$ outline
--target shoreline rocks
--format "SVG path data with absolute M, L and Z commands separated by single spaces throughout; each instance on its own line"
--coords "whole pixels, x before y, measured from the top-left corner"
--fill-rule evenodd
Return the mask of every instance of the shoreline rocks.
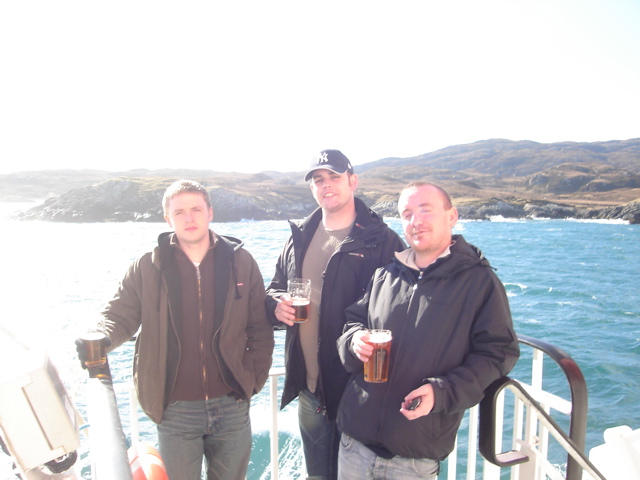
M 109 222 L 164 222 L 161 204 L 166 182 L 158 182 L 151 187 L 143 182 L 126 178 L 116 178 L 88 187 L 75 188 L 61 196 L 47 199 L 43 204 L 14 215 L 15 219 L 78 223 Z M 289 187 L 286 194 L 275 192 L 267 188 L 255 194 L 229 187 L 209 186 L 208 190 L 214 209 L 214 221 L 219 222 L 228 222 L 244 220 L 279 220 L 303 218 L 317 207 L 304 185 L 298 190 Z M 567 218 L 621 220 L 634 224 L 640 224 L 640 199 L 621 205 L 599 208 L 583 208 L 555 202 L 536 201 L 522 202 L 510 202 L 496 198 L 457 206 L 461 219 L 474 220 L 490 220 L 492 216 L 517 219 L 536 218 L 567 219 Z M 398 217 L 396 201 L 384 201 L 371 205 L 372 209 L 386 217 Z
M 13 219 L 76 223 L 117 222 L 164 222 L 164 213 L 162 207 L 162 197 L 169 182 L 159 182 L 153 188 L 149 188 L 142 182 L 125 178 L 116 178 L 88 187 L 76 188 L 58 197 L 49 198 L 40 205 L 14 215 Z M 282 195 L 275 195 L 274 199 L 267 195 L 255 195 L 235 189 L 216 186 L 207 187 L 214 210 L 214 222 L 228 222 L 244 220 L 274 220 L 303 217 L 315 208 L 315 203 L 309 195 L 301 201 L 296 194 L 288 198 Z
M 487 202 L 470 205 L 463 205 L 457 206 L 460 219 L 467 220 L 489 220 L 493 217 L 499 217 L 517 219 L 547 218 L 552 219 L 586 219 L 623 220 L 633 224 L 640 224 L 640 199 L 624 205 L 600 208 L 582 208 L 551 202 L 545 202 L 527 203 L 523 205 L 509 203 L 502 200 L 493 199 Z M 397 217 L 397 202 L 384 202 L 371 207 L 377 212 L 387 217 Z

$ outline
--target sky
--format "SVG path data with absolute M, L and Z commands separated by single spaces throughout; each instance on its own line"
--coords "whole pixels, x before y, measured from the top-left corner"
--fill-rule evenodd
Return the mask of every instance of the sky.
M 640 0 L 377 1 L 182 1 L 27 1 L 0 1 L 0 173 L 62 168 L 119 171 L 137 168 L 186 168 L 244 172 L 305 170 L 314 153 L 325 148 L 340 148 L 356 165 L 388 157 L 411 157 L 450 146 L 494 138 L 542 142 L 623 140 L 640 136 Z

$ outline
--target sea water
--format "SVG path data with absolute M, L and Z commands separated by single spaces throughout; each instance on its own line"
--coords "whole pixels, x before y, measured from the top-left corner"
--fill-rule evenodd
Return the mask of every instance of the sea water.
M 640 276 L 640 226 L 622 222 L 558 220 L 526 220 L 508 221 L 497 218 L 492 221 L 460 221 L 454 231 L 482 249 L 504 284 L 509 298 L 516 331 L 559 346 L 576 360 L 586 378 L 589 394 L 587 450 L 601 443 L 604 429 L 622 424 L 640 429 L 640 386 L 638 382 L 640 363 Z M 2 255 L 2 308 L 0 337 L 2 369 L 12 369 L 10 352 L 22 342 L 32 348 L 47 351 L 84 416 L 85 410 L 83 387 L 86 377 L 75 356 L 74 339 L 99 318 L 99 313 L 114 293 L 130 262 L 155 246 L 158 234 L 167 230 L 167 226 L 159 223 L 112 223 L 74 224 L 12 221 L 6 215 L 24 206 L 3 204 L 0 208 L 3 230 L 0 240 Z M 289 234 L 287 221 L 244 221 L 231 223 L 212 223 L 211 227 L 218 233 L 240 238 L 259 264 L 266 285 L 273 274 L 276 260 Z M 252 400 L 253 448 L 248 478 L 254 480 L 269 478 L 269 439 L 270 413 L 268 391 L 267 387 Z M 281 479 L 299 478 L 303 463 L 294 402 L 278 415 Z M 130 383 L 133 344 L 126 344 L 108 355 L 116 387 Z M 562 374 L 549 369 L 544 388 L 570 399 Z M 141 440 L 155 444 L 155 426 L 140 412 L 139 425 Z M 277 332 L 273 366 L 283 366 L 284 332 Z M 118 393 L 124 430 L 129 431 L 127 393 Z M 10 460 L 0 452 L 0 480 L 11 480 Z M 84 477 L 90 478 L 88 455 L 84 452 L 80 460 Z M 386 219 L 390 226 L 401 233 L 398 219 Z M 528 368 L 518 363 L 513 376 Z

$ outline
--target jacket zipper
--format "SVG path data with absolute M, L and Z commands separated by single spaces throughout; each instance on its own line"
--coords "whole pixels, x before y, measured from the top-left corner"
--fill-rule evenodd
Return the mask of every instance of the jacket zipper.
M 409 302 L 407 306 L 407 318 L 411 318 L 410 312 L 411 312 L 413 306 L 415 293 L 417 289 L 419 283 L 422 279 L 424 274 L 424 269 L 419 270 L 419 274 L 417 280 L 414 281 L 411 287 L 411 294 Z M 376 434 L 377 439 L 382 442 L 384 439 L 380 438 L 380 434 L 383 430 L 383 424 L 385 423 L 387 416 L 383 413 L 381 417 L 380 425 Z M 395 375 L 394 370 L 394 364 L 392 363 L 390 367 L 389 376 L 391 377 Z M 383 400 L 383 404 L 387 402 L 389 397 L 392 392 L 388 391 L 385 396 Z M 406 322 L 405 322 L 402 333 L 403 335 L 406 328 Z
M 205 400 L 209 399 L 208 397 L 206 363 L 206 356 L 204 340 L 204 326 L 203 309 L 202 286 L 201 272 L 198 265 L 196 266 L 197 286 L 198 308 L 199 331 L 200 331 L 199 347 L 200 351 L 201 362 L 202 380 Z

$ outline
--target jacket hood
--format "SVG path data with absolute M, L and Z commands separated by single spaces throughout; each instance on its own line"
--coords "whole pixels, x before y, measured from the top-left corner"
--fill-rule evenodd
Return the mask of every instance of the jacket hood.
M 221 235 L 216 234 L 219 240 L 225 242 L 234 252 L 237 251 L 244 246 L 244 242 L 236 237 Z
M 354 197 L 356 213 L 356 217 L 352 229 L 340 248 L 341 251 L 352 251 L 362 247 L 373 248 L 385 241 L 386 235 L 386 225 L 378 215 L 366 206 L 362 200 Z M 296 221 L 289 220 L 292 234 L 291 237 L 294 244 L 303 246 L 296 258 L 295 272 L 299 275 L 302 269 L 302 260 L 306 254 L 306 250 L 319 224 L 322 220 L 322 211 L 320 207 L 304 219 Z
M 356 214 L 356 218 L 354 224 L 354 228 L 349 235 L 354 236 L 358 230 L 366 236 L 362 239 L 367 243 L 377 243 L 383 239 L 384 233 L 383 227 L 386 225 L 381 217 L 367 206 L 363 201 L 356 197 L 354 199 Z M 289 220 L 292 230 L 298 230 L 304 234 L 309 232 L 314 233 L 322 219 L 322 211 L 319 206 L 309 216 L 304 219 L 296 221 Z
M 166 255 L 171 244 L 172 239 L 176 232 L 171 231 L 159 234 L 158 239 L 158 249 L 159 259 L 158 255 L 154 255 L 154 264 L 158 265 L 158 262 L 163 258 L 167 258 Z M 243 247 L 244 243 L 240 239 L 230 236 L 219 235 L 210 230 L 210 236 L 215 235 L 219 242 L 223 242 L 228 248 L 235 252 L 236 251 Z
M 452 235 L 452 244 L 450 248 L 451 252 L 458 254 L 454 256 L 449 255 L 440 258 L 423 270 L 431 276 L 438 277 L 445 277 L 478 265 L 489 267 L 491 266 L 479 248 L 471 244 L 467 243 L 462 235 Z M 412 249 L 408 249 L 398 253 L 393 260 L 400 268 L 409 272 L 413 275 L 417 275 L 420 271 L 406 261 Z

